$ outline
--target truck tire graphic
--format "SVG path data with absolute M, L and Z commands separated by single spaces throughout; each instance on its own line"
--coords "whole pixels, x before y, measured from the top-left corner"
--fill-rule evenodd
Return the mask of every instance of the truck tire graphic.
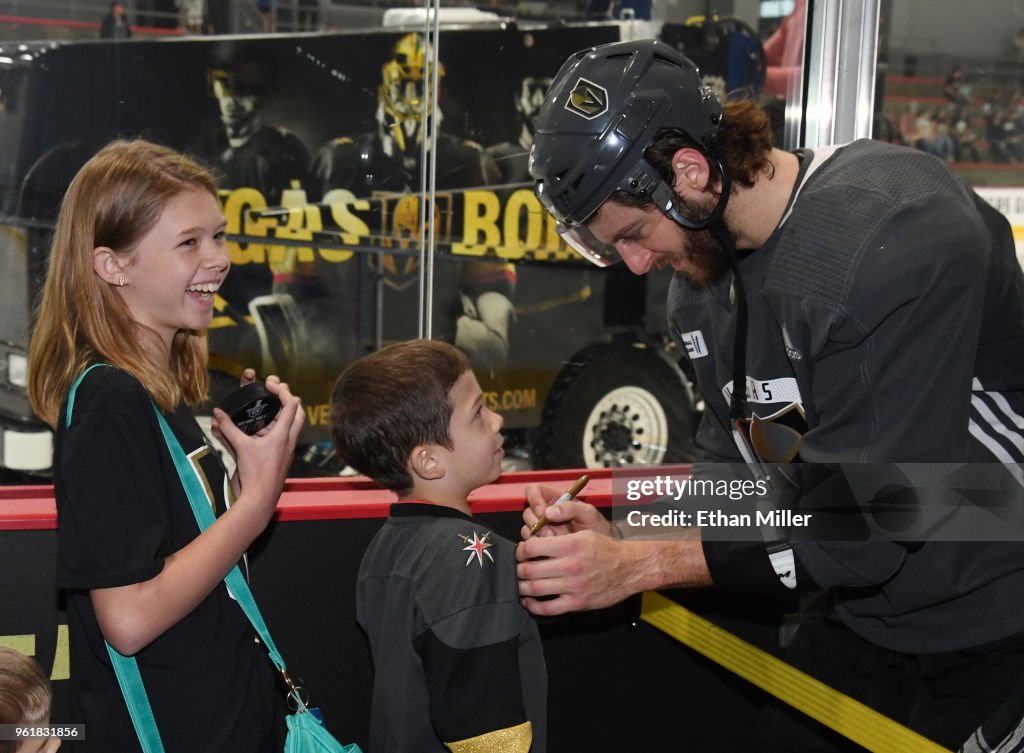
M 665 355 L 643 344 L 600 344 L 586 347 L 562 369 L 547 399 L 535 451 L 537 468 L 594 468 L 663 463 L 688 462 L 696 457 L 692 439 L 694 426 L 693 397 L 688 383 L 680 369 Z

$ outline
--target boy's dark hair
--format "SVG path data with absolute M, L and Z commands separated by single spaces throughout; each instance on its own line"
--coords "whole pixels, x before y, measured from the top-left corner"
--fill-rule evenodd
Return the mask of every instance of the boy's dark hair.
M 13 724 L 44 725 L 50 720 L 51 688 L 48 680 L 34 660 L 10 648 L 0 646 L 0 724 Z M 0 753 L 14 753 L 21 744 L 17 741 L 0 741 Z
M 343 371 L 332 390 L 330 413 L 330 432 L 340 460 L 385 487 L 400 493 L 411 489 L 413 484 L 408 465 L 413 448 L 423 444 L 439 444 L 451 450 L 452 444 L 449 432 L 452 410 L 449 392 L 460 376 L 471 369 L 465 355 L 449 344 L 430 340 L 414 340 L 391 345 L 354 362 Z

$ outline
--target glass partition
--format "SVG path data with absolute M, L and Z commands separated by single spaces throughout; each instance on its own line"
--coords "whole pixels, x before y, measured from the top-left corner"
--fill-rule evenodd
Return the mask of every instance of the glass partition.
M 196 34 L 158 40 L 25 42 L 0 48 L 0 144 L 5 151 L 0 178 L 4 232 L 0 267 L 22 296 L 4 296 L 18 310 L 5 317 L 11 349 L 25 351 L 31 303 L 45 272 L 48 239 L 59 200 L 75 171 L 100 145 L 115 137 L 146 137 L 188 152 L 219 171 L 234 268 L 218 297 L 211 331 L 212 405 L 230 389 L 245 366 L 282 374 L 303 397 L 308 419 L 296 474 L 337 474 L 326 432 L 329 387 L 346 363 L 387 343 L 425 335 L 453 342 L 469 355 L 491 406 L 505 414 L 509 468 L 624 465 L 689 459 L 700 401 L 686 375 L 687 360 L 669 340 L 665 318 L 666 277 L 591 268 L 563 244 L 535 198 L 526 168 L 534 116 L 555 73 L 569 53 L 605 42 L 656 36 L 695 59 L 706 82 L 721 92 L 760 99 L 773 115 L 779 144 L 797 146 L 802 118 L 804 3 L 745 0 L 717 4 L 713 14 L 698 0 L 526 0 L 473 7 L 413 7 L 397 4 L 282 3 L 266 18 L 268 33 L 241 36 Z M 231 3 L 219 26 L 247 31 L 260 21 L 249 4 Z M 24 401 L 0 411 L 2 420 L 32 421 Z
M 965 180 L 1010 219 L 1018 245 L 1018 257 L 1024 260 L 1024 47 L 1024 10 L 1016 0 L 993 0 L 985 4 L 985 13 L 964 13 L 960 4 L 928 2 L 924 0 L 893 0 L 883 5 L 883 24 L 879 38 L 877 92 L 874 138 L 917 148 L 947 161 Z

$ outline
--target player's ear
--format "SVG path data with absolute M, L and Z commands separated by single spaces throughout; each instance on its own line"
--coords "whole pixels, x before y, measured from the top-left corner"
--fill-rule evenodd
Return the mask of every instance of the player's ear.
M 674 187 L 678 193 L 701 192 L 708 188 L 711 177 L 711 170 L 707 158 L 697 149 L 690 147 L 682 147 L 674 154 L 672 160 L 673 173 L 675 182 Z
M 445 470 L 442 457 L 437 445 L 426 444 L 417 446 L 410 455 L 409 464 L 413 475 L 427 481 L 439 480 L 445 476 Z

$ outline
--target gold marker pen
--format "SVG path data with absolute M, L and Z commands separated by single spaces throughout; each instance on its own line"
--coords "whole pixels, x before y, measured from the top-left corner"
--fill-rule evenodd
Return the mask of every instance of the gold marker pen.
M 574 482 L 571 487 L 552 503 L 555 505 L 574 499 L 589 481 L 589 476 L 583 475 Z M 530 529 L 530 536 L 534 535 L 548 523 L 546 514 L 542 514 Z

